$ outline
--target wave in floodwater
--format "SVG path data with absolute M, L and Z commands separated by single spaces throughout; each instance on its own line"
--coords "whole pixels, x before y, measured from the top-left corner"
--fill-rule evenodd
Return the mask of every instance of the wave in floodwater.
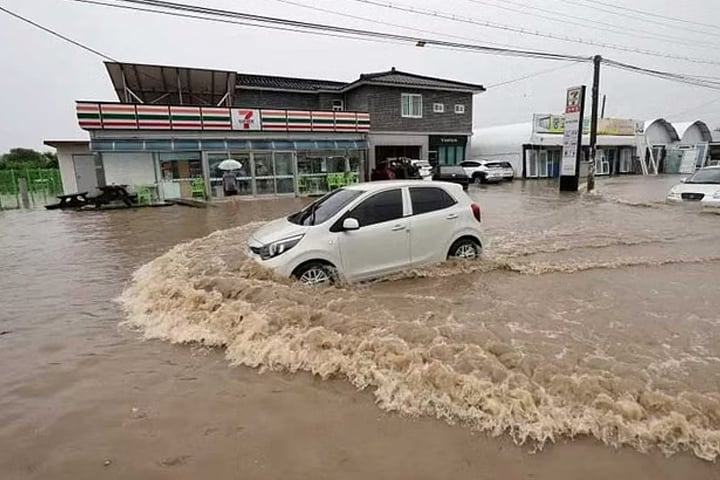
M 379 408 L 404 414 L 431 416 L 496 435 L 509 434 L 519 445 L 528 442 L 541 449 L 545 442 L 587 434 L 611 446 L 627 445 L 643 451 L 656 447 L 667 454 L 686 450 L 705 460 L 715 460 L 720 453 L 720 394 L 665 389 L 652 385 L 645 373 L 628 377 L 606 365 L 609 360 L 597 355 L 582 370 L 567 360 L 569 344 L 559 353 L 529 353 L 512 340 L 496 338 L 493 333 L 447 303 L 453 300 L 409 291 L 403 296 L 414 308 L 390 308 L 380 300 L 382 284 L 342 288 L 306 288 L 292 281 L 277 278 L 244 255 L 245 239 L 258 223 L 219 232 L 179 246 L 138 269 L 120 299 L 128 317 L 127 324 L 142 331 L 145 337 L 179 343 L 194 343 L 223 348 L 230 363 L 267 370 L 293 372 L 306 371 L 324 378 L 342 377 L 360 389 L 372 388 Z M 618 258 L 612 261 L 570 261 L 562 263 L 487 252 L 487 259 L 473 263 L 449 263 L 413 272 L 402 277 L 444 278 L 453 275 L 507 270 L 529 275 L 642 265 L 713 262 L 719 257 Z M 653 367 L 664 375 L 672 362 Z M 512 323 L 513 334 L 523 335 L 523 327 Z M 552 332 L 541 334 L 552 339 Z

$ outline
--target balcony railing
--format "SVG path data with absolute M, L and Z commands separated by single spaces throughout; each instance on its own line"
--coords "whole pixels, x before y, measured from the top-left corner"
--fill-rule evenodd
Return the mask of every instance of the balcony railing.
M 346 112 L 236 108 L 173 106 L 139 104 L 135 105 L 115 103 L 87 102 L 77 102 L 76 107 L 77 116 L 80 127 L 86 130 L 138 130 L 209 131 L 308 132 L 340 132 L 361 133 L 368 132 L 370 128 L 370 114 L 361 112 Z

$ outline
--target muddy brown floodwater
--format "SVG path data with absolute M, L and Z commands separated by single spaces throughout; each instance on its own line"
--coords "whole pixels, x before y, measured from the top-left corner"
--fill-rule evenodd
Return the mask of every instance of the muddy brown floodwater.
M 720 215 L 664 205 L 662 199 L 677 177 L 604 179 L 597 195 L 560 196 L 549 182 L 527 182 L 471 189 L 471 196 L 483 206 L 486 244 L 483 260 L 473 263 L 451 263 L 416 271 L 385 281 L 344 288 L 310 289 L 273 277 L 249 263 L 243 252 L 246 236 L 263 221 L 297 210 L 306 199 L 240 201 L 202 210 L 179 207 L 106 212 L 0 212 L 0 479 L 390 478 L 720 479 Z

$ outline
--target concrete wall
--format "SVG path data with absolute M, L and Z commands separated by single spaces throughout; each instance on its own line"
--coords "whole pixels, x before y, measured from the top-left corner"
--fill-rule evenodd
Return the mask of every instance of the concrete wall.
M 73 159 L 73 155 L 86 155 L 90 153 L 88 145 L 70 145 L 66 146 L 60 145 L 56 148 L 58 157 L 59 165 L 64 194 L 77 193 L 77 187 L 75 171 Z
M 241 89 L 236 91 L 234 102 L 236 107 L 261 108 L 289 109 L 310 110 L 321 110 L 319 96 L 315 93 L 303 93 Z
M 371 131 L 376 132 L 412 132 L 441 133 L 465 133 L 469 134 L 472 130 L 472 93 L 463 93 L 367 85 L 358 88 L 346 94 L 346 110 L 357 111 L 369 111 L 371 119 Z M 401 93 L 422 94 L 423 113 L 421 118 L 404 118 L 401 114 Z M 444 113 L 433 113 L 433 103 L 442 103 L 445 108 Z M 465 113 L 460 115 L 453 112 L 456 104 L 465 105 Z
M 118 184 L 135 185 L 148 184 L 152 184 L 156 182 L 156 175 L 152 153 L 103 153 L 102 157 L 107 185 Z

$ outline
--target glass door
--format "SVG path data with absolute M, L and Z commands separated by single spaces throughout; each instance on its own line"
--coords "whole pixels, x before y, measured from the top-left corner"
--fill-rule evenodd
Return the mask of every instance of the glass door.
M 255 189 L 256 195 L 273 195 L 276 193 L 275 186 L 275 172 L 272 154 L 271 152 L 253 153 L 253 158 L 255 182 Z
M 539 163 L 540 170 L 538 173 L 539 177 L 544 178 L 548 178 L 548 162 L 551 161 L 548 156 L 548 152 L 542 149 L 539 153 L 540 162 Z
M 277 194 L 295 194 L 295 180 L 293 156 L 293 152 L 273 152 L 273 164 L 275 176 L 275 190 Z
M 537 152 L 533 150 L 528 150 L 526 151 L 528 167 L 527 172 L 528 170 L 527 178 L 537 178 L 538 174 L 537 156 Z

